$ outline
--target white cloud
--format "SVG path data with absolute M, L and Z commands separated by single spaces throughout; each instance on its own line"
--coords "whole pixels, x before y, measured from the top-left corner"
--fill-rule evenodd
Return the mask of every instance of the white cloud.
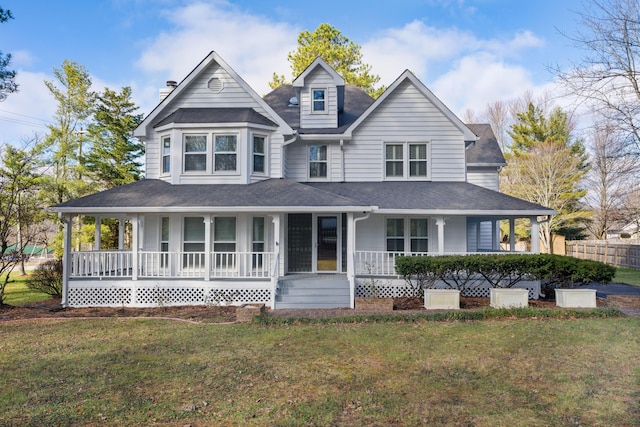
M 211 4 L 202 2 L 190 4 L 182 8 L 173 9 L 165 15 L 171 27 L 154 37 L 142 54 L 136 65 L 142 70 L 155 76 L 163 83 L 167 80 L 181 80 L 213 49 L 261 95 L 270 91 L 268 84 L 274 71 L 289 76 L 287 53 L 295 48 L 299 30 L 288 24 L 271 21 L 265 17 L 245 12 L 225 1 L 221 1 Z
M 43 135 L 47 132 L 46 124 L 50 124 L 56 109 L 56 102 L 44 84 L 44 80 L 51 80 L 52 76 L 42 73 L 36 73 L 17 69 L 16 81 L 19 86 L 19 91 L 8 96 L 6 100 L 0 103 L 0 144 L 9 144 L 20 145 L 22 141 L 33 139 L 34 134 Z
M 541 92 L 543 88 L 537 87 L 527 67 L 515 59 L 521 57 L 528 49 L 540 47 L 544 45 L 542 40 L 529 31 L 522 31 L 502 40 L 493 38 L 483 39 L 469 32 L 453 28 L 439 28 L 427 26 L 422 22 L 416 20 L 400 28 L 390 28 L 378 34 L 364 44 L 362 49 L 365 62 L 371 65 L 374 72 L 380 75 L 383 83 L 388 85 L 406 69 L 413 71 L 455 113 L 460 114 L 468 108 L 480 113 L 489 102 L 496 100 L 507 100 L 521 96 L 526 91 Z

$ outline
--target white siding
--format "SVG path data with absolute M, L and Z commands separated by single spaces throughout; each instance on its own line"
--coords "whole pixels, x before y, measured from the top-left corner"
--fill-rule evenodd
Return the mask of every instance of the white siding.
M 472 184 L 496 191 L 500 190 L 499 189 L 499 177 L 495 167 L 469 167 L 467 171 L 467 181 Z
M 145 156 L 146 168 L 146 177 L 154 179 L 163 178 L 175 183 L 245 183 L 258 180 L 265 177 L 250 176 L 250 158 L 247 128 L 234 130 L 240 133 L 238 141 L 238 175 L 233 176 L 195 175 L 182 175 L 182 141 L 181 132 L 176 130 L 157 133 L 150 125 L 150 134 L 147 139 Z M 156 121 L 161 120 L 179 108 L 238 108 L 243 107 L 253 108 L 258 112 L 277 123 L 275 118 L 269 115 L 253 97 L 222 68 L 214 62 L 209 68 L 205 70 L 158 116 Z M 283 136 L 279 133 L 275 136 L 271 137 L 269 142 L 268 169 L 276 177 L 281 177 L 281 156 L 280 151 L 283 141 Z M 166 135 L 172 133 L 172 144 L 171 177 L 160 177 L 160 135 Z M 218 93 L 212 92 L 208 87 L 208 83 L 211 78 L 219 78 L 223 83 L 223 89 Z M 189 132 L 201 131 L 206 132 L 213 132 L 214 128 L 202 128 L 200 129 L 189 129 Z M 267 134 L 259 129 L 258 133 Z
M 454 253 L 467 252 L 467 234 L 466 217 L 450 217 L 446 219 L 444 229 L 445 245 L 444 249 L 446 253 Z M 437 227 L 432 227 L 433 232 L 432 235 L 435 235 L 437 241 Z M 437 251 L 437 243 L 436 245 L 431 247 L 433 251 Z
M 383 181 L 384 142 L 429 142 L 431 156 L 428 160 L 431 168 L 431 181 L 465 181 L 465 150 L 463 133 L 451 123 L 447 117 L 430 102 L 409 82 L 404 82 L 355 131 L 352 139 L 345 147 L 346 181 Z
M 336 128 L 338 123 L 337 118 L 338 100 L 337 89 L 331 76 L 322 67 L 318 67 L 305 78 L 305 87 L 301 89 L 300 100 L 300 106 L 301 110 L 300 119 L 300 124 L 302 128 Z M 327 104 L 327 113 L 312 113 L 311 89 L 325 89 L 325 101 Z

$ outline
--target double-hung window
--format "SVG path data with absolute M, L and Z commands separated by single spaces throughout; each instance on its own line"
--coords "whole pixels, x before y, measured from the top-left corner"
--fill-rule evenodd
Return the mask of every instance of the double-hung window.
M 326 96 L 326 89 L 313 88 L 311 89 L 312 103 L 312 113 L 324 113 L 327 111 Z
M 265 217 L 253 217 L 252 244 L 252 268 L 262 268 L 264 260 L 265 236 L 265 232 L 264 228 L 265 224 Z
M 169 264 L 168 260 L 169 256 L 167 252 L 169 251 L 169 231 L 170 217 L 161 217 L 161 236 L 160 251 L 163 252 L 160 256 L 161 258 L 161 267 L 167 267 Z
M 328 162 L 328 158 L 327 153 L 328 149 L 327 145 L 309 145 L 309 178 L 327 178 Z
M 237 135 L 215 135 L 214 152 L 214 172 L 235 172 L 237 169 Z
M 429 177 L 428 160 L 428 144 L 423 142 L 409 143 L 405 142 L 399 143 L 394 142 L 385 144 L 385 179 L 420 179 Z
M 207 168 L 207 135 L 184 135 L 184 172 L 204 172 Z
M 235 266 L 236 236 L 236 217 L 214 217 L 214 226 L 213 247 L 215 263 L 214 264 L 216 268 L 231 268 Z
M 171 136 L 166 136 L 162 138 L 162 174 L 166 174 L 170 173 L 170 169 L 171 147 Z
M 386 218 L 386 251 L 391 252 L 405 252 L 406 248 L 411 252 L 428 252 L 428 218 L 424 217 L 420 218 Z
M 265 165 L 265 137 L 263 136 L 253 135 L 253 146 L 252 150 L 253 162 L 253 172 L 262 174 L 266 172 Z
M 183 267 L 200 267 L 204 265 L 205 235 L 205 230 L 204 217 L 184 217 L 183 242 Z

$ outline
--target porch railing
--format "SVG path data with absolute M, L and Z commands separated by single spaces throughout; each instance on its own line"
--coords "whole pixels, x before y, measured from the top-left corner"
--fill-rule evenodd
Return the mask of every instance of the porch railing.
M 141 251 L 138 255 L 138 265 L 137 274 L 138 278 L 170 278 L 174 277 L 205 278 L 207 269 L 205 261 L 207 254 L 203 252 L 175 252 Z M 77 278 L 86 277 L 93 278 L 100 278 L 133 277 L 133 255 L 131 251 L 83 251 L 81 252 L 71 252 L 71 267 L 70 278 Z M 215 252 L 210 254 L 209 264 L 210 278 L 271 278 L 271 268 L 275 254 L 268 252 Z

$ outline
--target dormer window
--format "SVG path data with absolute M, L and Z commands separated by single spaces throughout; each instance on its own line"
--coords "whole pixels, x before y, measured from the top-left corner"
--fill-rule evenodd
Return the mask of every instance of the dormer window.
M 312 95 L 312 113 L 327 113 L 326 93 L 326 89 L 313 88 L 311 91 Z

